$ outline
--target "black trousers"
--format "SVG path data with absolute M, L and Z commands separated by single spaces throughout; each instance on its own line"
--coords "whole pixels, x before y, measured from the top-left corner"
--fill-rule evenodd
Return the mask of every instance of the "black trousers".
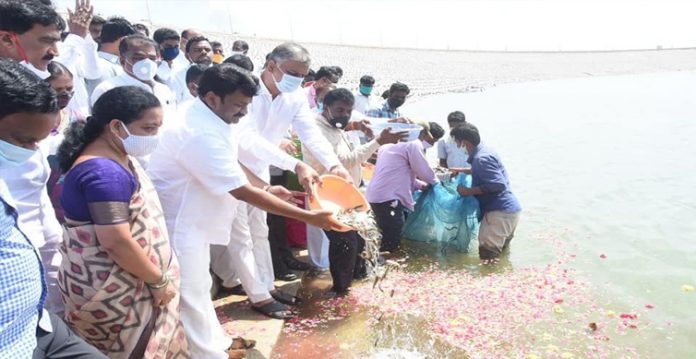
M 354 277 L 360 277 L 364 275 L 365 269 L 365 264 L 364 260 L 360 255 L 364 249 L 365 243 L 363 238 L 355 231 L 344 232 L 330 231 L 325 231 L 329 241 L 329 267 L 333 282 L 333 290 L 339 293 L 347 291 Z
M 104 359 L 108 359 L 105 355 L 78 336 L 71 331 L 65 322 L 64 322 L 57 316 L 53 314 L 49 314 L 51 323 L 53 328 L 53 332 L 47 332 L 40 328 L 37 328 L 37 346 L 33 354 L 33 359 L 45 359 L 43 358 L 58 359 L 64 358 L 89 359 L 95 358 Z
M 268 213 L 267 216 L 267 222 L 269 229 L 269 235 L 268 237 L 274 271 L 275 276 L 291 272 L 287 266 L 286 261 L 295 259 L 294 255 L 288 244 L 286 232 L 286 221 L 284 217 Z M 285 185 L 287 178 L 287 172 L 283 172 L 283 175 L 277 176 L 271 176 L 270 185 Z
M 370 203 L 372 209 L 378 226 L 382 232 L 382 239 L 380 251 L 395 251 L 400 245 L 402 236 L 402 232 L 405 222 L 405 207 L 397 200 L 379 203 Z

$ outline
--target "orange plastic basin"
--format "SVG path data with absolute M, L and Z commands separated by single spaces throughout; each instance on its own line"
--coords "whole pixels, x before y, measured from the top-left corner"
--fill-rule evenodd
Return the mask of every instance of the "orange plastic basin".
M 370 208 L 369 204 L 365 198 L 356 187 L 338 176 L 332 175 L 321 175 L 323 186 L 316 186 L 315 191 L 316 195 L 309 203 L 309 208 L 313 210 L 323 209 L 332 211 L 336 213 L 341 210 L 350 209 L 354 209 L 358 211 L 366 211 Z M 336 221 L 341 225 L 333 229 L 342 232 L 347 232 L 355 229 Z

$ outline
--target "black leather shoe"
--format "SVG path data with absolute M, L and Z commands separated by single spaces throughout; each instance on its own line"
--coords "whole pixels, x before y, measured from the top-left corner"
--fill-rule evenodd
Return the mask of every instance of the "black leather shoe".
M 301 271 L 305 271 L 310 269 L 312 267 L 307 263 L 303 262 L 296 259 L 291 259 L 287 261 L 286 260 L 286 264 L 289 269 Z
M 289 281 L 293 281 L 297 279 L 297 275 L 293 273 L 289 272 L 288 273 L 280 274 L 275 276 L 276 279 L 279 280 L 289 282 Z

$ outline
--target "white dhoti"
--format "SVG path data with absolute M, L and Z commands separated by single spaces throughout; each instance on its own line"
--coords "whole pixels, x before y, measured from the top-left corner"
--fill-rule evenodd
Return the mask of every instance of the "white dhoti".
M 320 269 L 329 269 L 329 263 L 328 253 L 329 249 L 329 241 L 324 231 L 320 228 L 308 224 L 306 229 L 307 239 L 307 246 L 310 265 Z
M 270 291 L 274 290 L 274 274 L 268 236 L 268 227 L 266 221 L 266 212 L 249 204 L 243 203 L 239 208 L 233 221 L 229 245 L 225 246 L 211 245 L 211 254 L 214 259 L 212 265 L 213 272 L 221 278 L 225 286 L 233 286 L 238 277 L 251 303 L 257 303 L 271 298 Z
M 187 243 L 183 248 L 176 247 L 175 252 L 179 261 L 181 277 L 180 291 L 181 295 L 181 320 L 189 343 L 189 347 L 192 358 L 211 359 L 224 359 L 228 358 L 226 351 L 232 343 L 231 339 L 225 335 L 224 331 L 217 317 L 210 294 L 212 279 L 209 272 L 210 262 L 210 244 Z

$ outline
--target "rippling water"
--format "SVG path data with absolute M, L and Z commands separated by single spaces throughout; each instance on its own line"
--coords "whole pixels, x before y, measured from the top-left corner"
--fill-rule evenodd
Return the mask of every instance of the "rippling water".
M 681 358 L 696 356 L 696 292 L 685 292 L 680 288 L 685 284 L 696 285 L 696 141 L 696 72 L 675 72 L 669 73 L 537 82 L 502 86 L 477 93 L 438 96 L 408 105 L 403 111 L 410 115 L 446 124 L 445 117 L 450 111 L 461 110 L 467 114 L 467 120 L 479 127 L 483 140 L 499 152 L 510 173 L 513 187 L 525 210 L 509 258 L 511 268 L 540 266 L 554 260 L 552 250 L 530 239 L 541 234 L 552 234 L 577 256 L 571 265 L 592 285 L 598 303 L 618 312 L 653 305 L 640 319 L 650 328 L 633 332 L 617 340 L 625 345 L 635 347 L 642 357 Z M 475 267 L 476 259 L 471 255 L 444 256 L 445 263 L 458 262 L 465 267 Z M 351 332 L 350 327 L 364 329 L 357 318 L 334 324 L 344 333 Z M 382 357 L 395 357 L 387 350 Z M 429 156 L 434 159 L 435 151 L 431 149 Z

